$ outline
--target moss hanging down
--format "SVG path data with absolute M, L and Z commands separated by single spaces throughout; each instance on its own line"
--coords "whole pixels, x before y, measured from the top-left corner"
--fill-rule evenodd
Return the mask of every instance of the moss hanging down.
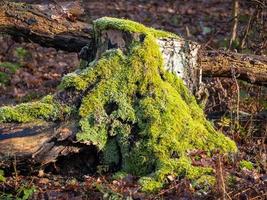
M 167 175 L 178 176 L 185 176 L 192 180 L 212 176 L 213 170 L 207 167 L 197 167 L 192 165 L 189 152 L 196 149 L 205 150 L 209 156 L 215 150 L 224 153 L 237 151 L 235 143 L 221 133 L 216 131 L 206 119 L 202 110 L 181 80 L 163 68 L 163 60 L 156 38 L 177 37 L 173 34 L 149 28 L 132 21 L 105 17 L 94 21 L 95 32 L 98 33 L 106 29 L 114 29 L 129 32 L 136 32 L 144 35 L 144 41 L 133 41 L 128 52 L 124 53 L 119 49 L 107 50 L 98 61 L 91 62 L 87 68 L 78 70 L 65 76 L 61 83 L 61 88 L 65 89 L 72 88 L 84 93 L 81 105 L 78 109 L 80 120 L 80 130 L 77 134 L 77 139 L 82 142 L 90 142 L 98 147 L 102 154 L 102 164 L 113 170 L 119 169 L 123 172 L 141 176 L 140 182 L 144 191 L 155 191 L 165 184 Z M 51 113 L 49 115 L 27 111 L 27 121 L 36 117 L 41 117 L 47 119 L 56 119 L 58 115 L 58 106 L 45 109 Z M 17 115 L 11 114 L 5 117 L 6 110 L 11 108 L 0 108 L 0 121 L 26 121 L 18 119 Z

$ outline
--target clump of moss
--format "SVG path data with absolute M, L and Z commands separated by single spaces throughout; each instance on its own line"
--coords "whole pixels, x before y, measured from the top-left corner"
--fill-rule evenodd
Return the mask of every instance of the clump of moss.
M 211 188 L 215 185 L 216 181 L 215 177 L 210 175 L 204 175 L 202 176 L 198 179 L 194 181 L 193 182 L 192 184 L 194 188 L 195 188 L 201 191 L 205 192 L 210 191 Z
M 240 168 L 240 169 L 244 169 L 253 170 L 254 168 L 254 166 L 252 162 L 244 160 L 241 160 L 239 164 Z
M 4 62 L 0 62 L 0 86 L 1 84 L 5 85 L 9 83 L 10 81 L 10 76 L 16 72 L 21 66 L 21 64 L 19 63 Z
M 132 41 L 129 52 L 123 53 L 119 48 L 106 51 L 99 60 L 92 62 L 86 69 L 80 69 L 64 77 L 61 84 L 61 88 L 74 88 L 85 93 L 79 109 L 80 123 L 80 130 L 77 135 L 77 139 L 82 142 L 89 142 L 97 146 L 102 153 L 102 164 L 134 175 L 143 176 L 140 180 L 144 191 L 155 191 L 165 185 L 167 175 L 184 176 L 194 181 L 204 176 L 213 175 L 213 169 L 206 167 L 197 167 L 192 165 L 189 152 L 196 149 L 205 150 L 209 155 L 218 150 L 222 153 L 237 151 L 235 143 L 221 133 L 216 131 L 206 119 L 202 110 L 197 104 L 195 99 L 188 90 L 181 79 L 164 70 L 162 55 L 155 39 L 165 37 L 178 37 L 173 34 L 155 30 L 132 21 L 104 17 L 94 22 L 95 32 L 100 32 L 105 29 L 114 29 L 129 32 L 136 32 L 145 35 L 144 41 Z
M 147 35 L 151 35 L 157 38 L 179 38 L 176 34 L 165 31 L 159 30 L 157 30 L 153 28 L 147 27 L 139 23 L 129 20 L 125 19 L 121 19 L 109 17 L 103 17 L 94 21 L 94 26 L 95 32 L 99 32 L 98 31 L 111 29 L 118 30 L 126 31 L 130 33 L 143 33 Z
M 25 58 L 27 56 L 31 54 L 27 51 L 27 50 L 22 47 L 19 47 L 15 49 L 15 54 L 16 56 L 19 60 L 21 63 Z
M 227 176 L 226 182 L 229 187 L 235 187 L 237 184 L 237 177 L 233 175 L 228 175 L 230 176 Z
M 0 108 L 0 123 L 7 122 L 28 122 L 33 121 L 36 119 L 53 120 L 53 121 L 58 119 L 64 115 L 68 113 L 70 113 L 71 109 L 70 107 L 61 105 L 55 101 L 54 100 L 53 96 L 49 95 L 39 101 L 28 103 L 23 103 L 16 106 L 5 106 Z

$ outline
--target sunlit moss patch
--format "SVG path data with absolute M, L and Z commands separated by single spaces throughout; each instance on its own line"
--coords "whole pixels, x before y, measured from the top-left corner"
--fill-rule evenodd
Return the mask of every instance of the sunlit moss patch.
M 53 120 L 53 121 L 58 119 L 71 111 L 71 108 L 61 105 L 55 101 L 54 102 L 53 96 L 49 95 L 39 101 L 27 103 L 23 103 L 15 106 L 5 106 L 0 108 L 0 123 L 3 122 L 30 122 L 35 120 L 36 119 Z

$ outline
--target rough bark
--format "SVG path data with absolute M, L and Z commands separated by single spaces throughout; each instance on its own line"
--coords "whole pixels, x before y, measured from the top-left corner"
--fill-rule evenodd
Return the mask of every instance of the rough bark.
M 4 1 L 0 3 L 0 33 L 10 34 L 15 37 L 23 37 L 28 41 L 32 41 L 48 47 L 55 47 L 55 48 L 73 52 L 79 52 L 81 48 L 88 44 L 92 41 L 92 33 L 91 31 L 92 29 L 90 24 L 79 21 L 70 21 L 66 18 L 64 16 L 60 17 L 60 13 L 58 13 L 60 18 L 58 19 L 49 14 L 49 10 L 43 11 L 36 5 L 8 2 Z
M 8 123 L 0 124 L 0 159 L 3 163 L 3 166 L 8 165 L 15 161 L 17 165 L 25 164 L 25 162 L 33 164 L 37 163 L 41 165 L 45 165 L 52 162 L 56 161 L 57 157 L 66 155 L 70 153 L 76 153 L 83 148 L 81 145 L 77 145 L 72 142 L 74 136 L 76 132 L 76 125 L 73 120 L 72 122 L 52 123 L 54 122 L 36 122 L 19 124 L 13 123 Z

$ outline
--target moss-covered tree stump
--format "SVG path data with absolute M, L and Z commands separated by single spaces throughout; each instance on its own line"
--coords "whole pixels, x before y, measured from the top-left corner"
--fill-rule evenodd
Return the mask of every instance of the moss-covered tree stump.
M 83 146 L 77 144 L 94 145 L 100 153 L 100 165 L 110 170 L 122 172 L 140 176 L 140 182 L 144 191 L 154 191 L 164 186 L 167 175 L 178 176 L 185 176 L 191 180 L 196 180 L 200 178 L 211 178 L 213 174 L 212 167 L 201 167 L 193 166 L 189 154 L 195 150 L 201 150 L 212 156 L 213 152 L 227 153 L 236 151 L 236 144 L 214 128 L 205 118 L 203 111 L 198 105 L 192 93 L 197 86 L 198 80 L 196 64 L 198 45 L 192 42 L 186 41 L 173 34 L 149 28 L 132 21 L 110 18 L 102 18 L 94 21 L 95 45 L 95 59 L 86 65 L 82 66 L 74 72 L 66 75 L 62 80 L 57 93 L 51 96 L 47 96 L 38 102 L 26 103 L 11 107 L 0 107 L 0 121 L 3 127 L 0 136 L 0 160 L 16 155 L 25 159 L 26 155 L 34 162 L 44 164 L 56 160 L 57 156 L 79 151 Z M 34 147 L 26 141 L 31 141 L 37 141 Z M 14 122 L 22 131 L 14 127 Z M 23 141 L 24 145 L 17 147 Z

